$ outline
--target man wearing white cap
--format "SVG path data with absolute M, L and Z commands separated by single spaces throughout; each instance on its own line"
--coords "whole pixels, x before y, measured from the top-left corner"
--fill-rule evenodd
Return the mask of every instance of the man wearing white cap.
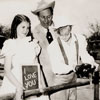
M 38 40 L 39 40 L 40 45 L 42 49 L 39 57 L 40 63 L 42 65 L 44 74 L 45 74 L 46 80 L 44 81 L 47 81 L 48 86 L 51 86 L 53 81 L 53 76 L 54 78 L 51 68 L 51 66 L 47 51 L 47 48 L 49 44 L 53 41 L 56 36 L 55 36 L 53 28 L 54 27 L 53 18 L 53 12 L 55 4 L 55 1 L 53 1 L 49 3 L 43 0 L 41 0 L 38 4 L 38 6 L 36 10 L 31 12 L 33 13 L 33 14 L 37 16 L 40 22 L 40 24 L 35 27 L 33 33 L 33 37 L 37 39 Z
M 55 85 L 67 83 L 77 82 L 76 81 L 77 78 L 75 72 L 75 68 L 79 63 L 80 57 L 82 62 L 83 63 L 87 63 L 93 65 L 91 66 L 96 66 L 96 70 L 98 68 L 98 64 L 96 63 L 95 62 L 92 56 L 89 55 L 86 49 L 87 44 L 84 36 L 80 35 L 73 34 L 71 33 L 72 27 L 72 25 L 68 25 L 66 24 L 66 20 L 64 20 L 64 23 L 60 22 L 58 26 L 57 26 L 55 30 L 59 36 L 59 37 L 52 42 L 48 47 L 48 52 L 50 59 L 52 67 L 52 71 L 53 71 L 55 75 L 54 84 Z M 54 99 L 51 100 L 77 100 L 77 95 L 76 88 L 72 88 L 72 89 L 63 90 L 55 93 L 53 96 L 54 96 Z

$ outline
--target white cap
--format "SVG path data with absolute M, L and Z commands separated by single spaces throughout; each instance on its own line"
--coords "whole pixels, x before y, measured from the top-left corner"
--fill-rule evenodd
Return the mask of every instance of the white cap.
M 72 21 L 67 20 L 67 16 L 66 18 L 62 16 L 61 16 L 57 18 L 56 17 L 54 22 L 55 24 L 54 30 L 56 30 L 61 27 L 68 26 L 73 26 L 75 24 L 71 22 Z

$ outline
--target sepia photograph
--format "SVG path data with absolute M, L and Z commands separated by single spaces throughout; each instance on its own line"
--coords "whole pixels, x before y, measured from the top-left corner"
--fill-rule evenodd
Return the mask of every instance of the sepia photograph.
M 0 0 L 0 100 L 100 100 L 100 41 L 100 0 Z

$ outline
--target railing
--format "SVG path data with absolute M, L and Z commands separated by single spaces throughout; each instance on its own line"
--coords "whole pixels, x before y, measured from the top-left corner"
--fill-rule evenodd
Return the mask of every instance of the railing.
M 75 87 L 78 87 L 88 85 L 90 84 L 90 81 L 88 80 L 83 80 L 79 81 L 75 83 L 68 84 L 67 82 L 67 84 L 63 84 L 54 86 L 47 87 L 45 88 L 37 89 L 26 91 L 24 93 L 25 98 L 30 97 L 28 96 L 39 95 L 48 95 L 49 93 L 49 95 L 61 90 L 68 89 Z M 95 77 L 96 79 L 95 78 L 93 85 L 94 83 L 94 100 L 99 100 L 99 72 L 96 72 L 95 75 L 96 75 Z M 13 98 L 15 94 L 8 94 L 6 95 L 2 95 L 0 98 L 0 100 L 8 100 Z
M 45 88 L 37 89 L 26 91 L 24 93 L 25 98 L 30 97 L 28 96 L 39 95 L 50 95 L 56 92 L 61 90 L 68 89 L 75 87 L 79 87 L 87 85 L 90 85 L 90 83 L 89 79 L 86 80 L 82 79 L 81 80 L 76 82 L 77 83 L 72 83 L 68 84 L 67 82 L 67 84 L 63 84 L 54 86 L 47 87 Z M 94 100 L 99 100 L 99 77 L 100 79 L 99 75 L 99 71 L 94 73 L 95 74 L 94 77 L 95 75 L 94 79 L 91 80 L 95 80 L 93 81 L 94 87 Z M 14 95 L 15 96 L 14 92 L 13 94 L 2 95 L 0 98 L 0 100 L 6 100 L 13 99 Z M 2 66 L 1 65 L 0 70 L 1 72 L 0 73 L 5 73 L 4 72 L 4 67 Z M 2 74 L 1 76 L 0 74 L 0 80 L 4 79 L 3 78 Z M 97 61 L 97 63 L 100 63 L 100 61 Z

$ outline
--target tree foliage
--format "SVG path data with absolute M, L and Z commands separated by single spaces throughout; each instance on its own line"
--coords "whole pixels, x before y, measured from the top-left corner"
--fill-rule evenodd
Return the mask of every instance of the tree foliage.
M 5 40 L 9 38 L 11 30 L 9 27 L 10 26 L 5 26 L 0 24 L 0 49 L 1 49 Z
M 87 40 L 88 44 L 88 48 L 87 48 L 89 53 L 96 59 L 100 59 L 100 23 L 98 22 L 94 22 L 96 23 L 90 23 L 89 26 L 91 35 L 92 34 Z
M 0 25 L 0 35 L 6 38 L 9 38 L 11 30 L 9 27 L 9 26 Z

